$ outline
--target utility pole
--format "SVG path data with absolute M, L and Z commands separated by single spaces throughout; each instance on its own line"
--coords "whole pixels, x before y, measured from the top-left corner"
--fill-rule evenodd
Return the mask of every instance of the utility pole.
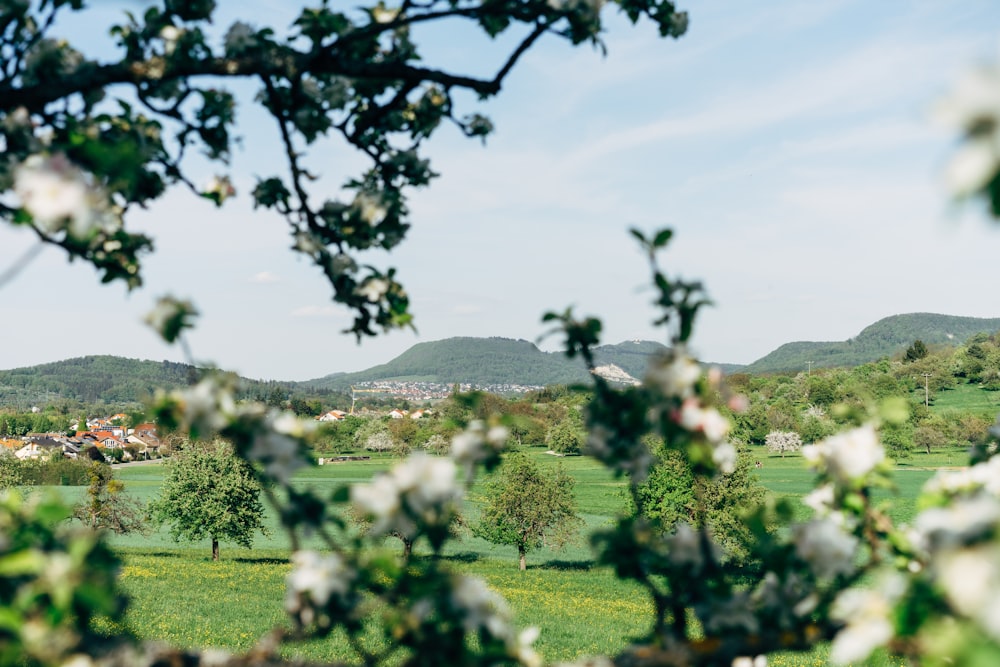
M 926 372 L 922 374 L 925 380 L 925 407 L 929 407 L 929 378 L 932 374 Z
M 811 377 L 811 367 L 814 362 L 812 361 L 807 361 L 806 363 L 808 364 L 807 375 L 810 375 Z

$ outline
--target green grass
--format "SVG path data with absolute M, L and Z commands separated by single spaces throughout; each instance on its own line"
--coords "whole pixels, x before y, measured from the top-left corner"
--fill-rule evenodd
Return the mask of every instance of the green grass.
M 994 391 L 987 391 L 974 384 L 962 384 L 955 387 L 937 392 L 933 396 L 932 410 L 936 412 L 958 412 L 973 413 L 986 416 L 992 419 L 1000 412 L 1000 392 Z M 918 392 L 919 400 L 923 401 L 923 389 Z
M 148 536 L 111 537 L 126 561 L 121 582 L 133 600 L 126 624 L 142 638 L 162 640 L 178 646 L 216 646 L 244 651 L 270 629 L 284 622 L 282 604 L 289 549 L 270 514 L 271 536 L 257 538 L 251 551 L 223 543 L 221 563 L 209 561 L 209 544 L 176 544 L 162 528 Z M 560 551 L 545 549 L 529 553 L 527 572 L 517 571 L 515 550 L 465 535 L 446 554 L 458 571 L 483 577 L 510 602 L 520 627 L 537 626 L 542 630 L 537 646 L 547 662 L 572 660 L 585 655 L 614 654 L 648 630 L 651 617 L 649 601 L 634 584 L 617 580 L 607 569 L 594 567 L 592 551 L 584 539 Z M 553 458 L 534 448 L 528 452 L 541 466 L 563 466 L 577 481 L 576 498 L 588 532 L 610 524 L 624 504 L 623 483 L 591 459 L 580 457 Z M 903 523 L 913 520 L 915 495 L 936 468 L 961 464 L 963 452 L 956 449 L 927 454 L 915 453 L 896 467 L 894 491 L 880 492 L 879 500 L 892 500 L 892 518 Z M 762 451 L 754 455 L 764 464 L 756 473 L 773 494 L 795 500 L 812 489 L 813 477 L 799 455 L 771 456 Z M 390 459 L 331 464 L 303 471 L 295 480 L 326 495 L 342 484 L 365 481 L 393 463 Z M 142 500 L 153 498 L 163 480 L 163 467 L 156 465 L 119 469 L 128 491 Z M 343 641 L 336 637 L 289 647 L 289 653 L 311 660 L 352 659 Z M 822 646 L 807 654 L 772 655 L 769 664 L 779 667 L 800 667 L 826 665 L 827 648 Z M 481 497 L 476 486 L 470 491 L 464 513 L 474 519 Z M 82 496 L 83 488 L 59 488 L 69 500 Z M 874 658 L 869 664 L 885 667 L 899 664 L 885 658 Z M 398 549 L 398 542 L 388 540 L 385 548 Z M 377 644 L 382 640 L 374 635 L 368 639 Z

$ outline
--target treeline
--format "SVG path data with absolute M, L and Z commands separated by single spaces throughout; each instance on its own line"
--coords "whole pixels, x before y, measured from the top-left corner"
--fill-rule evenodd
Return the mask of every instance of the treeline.
M 839 430 L 852 419 L 852 414 L 867 410 L 887 398 L 905 398 L 909 407 L 909 418 L 904 424 L 883 427 L 882 439 L 895 457 L 904 456 L 914 449 L 928 451 L 946 445 L 969 445 L 983 441 L 994 415 L 970 410 L 934 410 L 935 397 L 965 384 L 976 391 L 1000 391 L 1000 335 L 977 334 L 958 347 L 926 344 L 920 340 L 912 341 L 905 351 L 894 358 L 864 364 L 848 369 L 814 369 L 810 372 L 768 375 L 735 374 L 729 377 L 730 385 L 749 399 L 748 410 L 734 415 L 734 436 L 752 444 L 762 445 L 770 432 L 796 432 L 805 443 L 815 442 Z
M 482 392 L 457 393 L 439 402 L 419 419 L 403 418 L 350 416 L 341 421 L 322 424 L 315 440 L 315 453 L 319 458 L 363 451 L 396 453 L 400 456 L 420 447 L 435 453 L 445 453 L 450 447 L 452 437 L 461 431 L 465 425 L 476 419 L 487 421 L 498 419 L 508 428 L 513 446 L 545 446 L 562 453 L 579 453 L 584 443 L 583 409 L 589 398 L 589 392 L 572 390 L 557 386 L 516 398 L 506 398 Z
M 852 367 L 897 355 L 907 346 L 916 340 L 921 340 L 927 345 L 954 346 L 976 334 L 1000 330 L 1000 319 L 985 319 L 925 313 L 913 313 L 885 318 L 865 328 L 856 336 L 846 341 L 832 342 L 792 342 L 784 345 L 746 367 L 744 371 L 756 374 L 805 370 L 810 367 Z
M 0 372 L 0 407 L 8 407 L 24 412 L 35 406 L 52 408 L 64 414 L 94 409 L 93 415 L 123 411 L 139 407 L 159 389 L 169 390 L 186 386 L 202 377 L 206 370 L 186 364 L 168 361 L 156 362 L 103 355 L 84 357 Z M 238 398 L 267 402 L 274 405 L 296 401 L 297 412 L 306 410 L 305 400 L 318 409 L 327 404 L 336 407 L 349 406 L 350 399 L 345 394 L 325 388 L 308 387 L 292 382 L 268 381 L 239 378 Z

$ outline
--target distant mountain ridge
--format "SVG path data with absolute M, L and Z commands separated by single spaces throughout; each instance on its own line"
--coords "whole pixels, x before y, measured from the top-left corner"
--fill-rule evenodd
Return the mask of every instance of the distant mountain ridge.
M 538 386 L 591 382 L 591 378 L 580 359 L 568 359 L 563 352 L 545 352 L 529 341 L 495 337 L 491 338 L 455 337 L 441 340 L 418 343 L 389 362 L 359 372 L 334 374 L 300 383 L 307 387 L 342 390 L 360 382 L 386 380 L 431 382 L 440 384 L 467 383 L 481 386 L 507 384 Z M 613 345 L 601 345 L 594 349 L 597 365 L 614 365 L 636 379 L 644 377 L 651 356 L 667 351 L 667 346 L 652 341 L 627 341 Z M 723 365 L 724 370 L 735 370 L 739 365 Z
M 32 366 L 0 371 L 0 406 L 13 406 L 23 409 L 35 405 L 43 405 L 61 400 L 77 401 L 82 403 L 137 404 L 152 396 L 158 388 L 168 390 L 186 386 L 201 375 L 202 370 L 189 364 L 167 361 L 160 362 L 127 358 L 110 355 L 92 355 Z M 260 381 L 241 378 L 241 385 L 250 395 L 265 396 L 273 388 L 290 389 L 292 383 Z
M 579 359 L 569 359 L 561 352 L 545 352 L 529 341 L 504 338 L 481 338 L 459 337 L 419 343 L 389 362 L 356 373 L 336 373 L 304 382 L 269 381 L 242 379 L 243 396 L 263 399 L 275 393 L 320 396 L 347 389 L 358 382 L 381 380 L 412 380 L 447 384 L 464 383 L 483 385 L 512 384 L 539 386 L 591 382 L 591 378 Z M 159 388 L 170 389 L 187 385 L 201 370 L 186 364 L 138 360 L 112 356 L 89 356 L 0 372 L 0 406 L 30 407 L 65 400 L 87 403 L 138 403 Z M 719 364 L 725 372 L 769 373 L 802 371 L 809 367 L 854 366 L 899 354 L 918 338 L 929 345 L 960 345 L 976 334 L 1000 332 L 1000 318 L 975 318 L 923 313 L 912 313 L 884 318 L 863 329 L 856 337 L 840 342 L 789 342 L 749 365 Z M 668 349 L 657 342 L 635 340 L 594 348 L 597 365 L 616 366 L 633 378 L 643 378 L 650 358 Z
M 809 367 L 851 367 L 899 354 L 918 339 L 929 345 L 960 345 L 973 335 L 980 333 L 992 334 L 1000 330 L 1000 318 L 977 318 L 925 313 L 909 313 L 883 318 L 863 329 L 858 335 L 846 341 L 834 342 L 814 342 L 802 341 L 787 343 L 743 368 L 742 372 L 755 373 L 785 372 L 803 370 Z

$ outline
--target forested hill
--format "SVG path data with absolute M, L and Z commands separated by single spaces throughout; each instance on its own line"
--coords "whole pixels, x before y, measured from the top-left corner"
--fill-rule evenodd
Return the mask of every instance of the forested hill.
M 29 367 L 0 371 L 0 406 L 26 407 L 49 404 L 58 400 L 76 401 L 87 404 L 104 403 L 119 405 L 140 402 L 152 395 L 157 388 L 169 389 L 187 386 L 192 378 L 200 375 L 200 370 L 190 365 L 167 361 L 159 362 L 102 355 L 83 357 Z M 245 390 L 256 396 L 264 397 L 276 387 L 286 390 L 288 383 L 263 382 L 243 379 L 241 383 Z
M 887 317 L 865 328 L 855 338 L 839 342 L 794 342 L 785 344 L 744 368 L 743 372 L 760 373 L 806 370 L 811 362 L 812 367 L 851 367 L 900 353 L 918 339 L 929 345 L 960 345 L 976 333 L 992 334 L 1000 330 L 1000 318 L 975 318 L 926 313 L 913 313 Z
M 317 388 L 344 388 L 358 382 L 391 379 L 443 383 L 546 385 L 551 384 L 568 384 L 586 381 L 588 374 L 579 362 L 566 359 L 563 355 L 542 352 L 532 342 L 503 338 L 456 337 L 437 341 L 418 343 L 391 361 L 359 372 L 333 375 L 302 383 Z
M 390 362 L 354 373 L 332 375 L 302 383 L 306 386 L 330 389 L 343 389 L 359 382 L 390 379 L 441 383 L 502 384 L 537 385 L 568 384 L 590 381 L 580 359 L 569 359 L 561 352 L 544 352 L 528 341 L 503 338 L 457 337 L 417 344 Z M 662 344 L 648 341 L 628 341 L 613 345 L 595 347 L 595 359 L 598 364 L 615 364 L 635 378 L 642 378 L 651 356 L 666 349 Z M 724 370 L 733 370 L 739 366 L 723 365 Z

